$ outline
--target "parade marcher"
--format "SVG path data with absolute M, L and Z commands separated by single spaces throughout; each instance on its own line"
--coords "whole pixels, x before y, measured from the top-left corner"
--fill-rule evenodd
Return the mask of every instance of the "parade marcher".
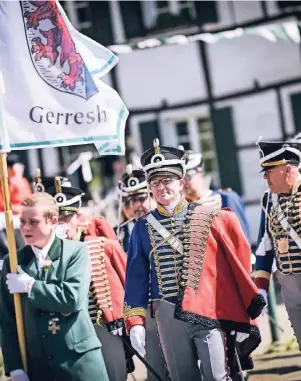
M 15 169 L 15 165 L 17 165 L 19 161 L 15 155 L 12 155 L 7 157 L 8 177 L 10 196 L 10 202 L 12 211 L 14 215 L 19 215 L 21 207 L 21 202 L 26 198 L 32 194 L 32 192 L 28 181 L 21 176 L 18 176 Z M 4 212 L 4 206 L 2 194 L 2 189 L 0 189 L 0 212 Z
M 10 203 L 13 214 L 15 232 L 16 244 L 17 248 L 24 246 L 24 241 L 22 238 L 20 230 L 20 220 L 19 218 L 21 206 L 21 202 L 26 198 L 32 194 L 31 188 L 29 183 L 26 178 L 22 177 L 22 173 L 18 173 L 16 166 L 18 166 L 19 162 L 17 156 L 12 154 L 7 157 L 8 179 L 10 195 Z M 4 206 L 2 194 L 2 189 L 0 189 L 0 260 L 8 253 L 8 244 L 7 240 L 5 219 L 4 210 Z
M 301 176 L 298 168 L 301 162 L 301 144 L 297 142 L 281 141 L 277 142 L 267 141 L 259 141 L 258 145 L 260 156 L 260 164 L 269 189 L 263 196 L 258 246 L 256 253 L 255 278 L 255 283 L 266 300 L 274 261 L 276 262 L 277 269 L 275 275 L 281 287 L 282 297 L 299 345 L 301 348 L 301 301 L 300 297 L 301 291 L 301 228 L 300 211 L 301 189 Z
M 202 154 L 188 151 L 188 162 L 186 168 L 185 182 L 184 191 L 187 201 L 193 201 L 202 203 L 204 205 L 211 205 L 220 208 L 224 208 L 229 207 L 236 214 L 239 219 L 244 232 L 251 246 L 252 243 L 249 225 L 247 221 L 244 203 L 238 194 L 230 188 L 214 190 L 210 189 L 207 179 L 203 171 L 203 161 Z
M 127 193 L 122 189 L 122 181 L 120 181 L 117 188 L 118 200 L 118 223 L 114 230 L 116 232 L 117 238 L 123 250 L 127 253 L 129 245 L 130 237 L 132 231 L 135 223 L 134 218 L 134 214 L 129 201 Z
M 151 195 L 149 195 L 145 173 L 142 169 L 135 169 L 133 170 L 131 165 L 128 164 L 126 173 L 122 177 L 122 190 L 127 196 L 129 204 L 134 214 L 134 222 L 148 213 L 156 207 L 156 203 Z M 160 342 L 158 331 L 152 309 L 152 305 L 150 305 L 147 310 L 146 323 L 146 332 L 145 359 L 158 373 L 162 380 L 169 380 L 169 377 L 165 359 Z M 150 381 L 158 381 L 157 380 L 149 369 L 147 371 L 147 380 Z
M 56 186 L 47 189 L 47 192 L 51 194 L 57 202 L 59 209 L 59 227 L 62 235 L 71 240 L 84 241 L 87 245 L 89 250 L 92 267 L 92 274 L 90 290 L 89 313 L 99 339 L 102 345 L 102 351 L 108 374 L 110 381 L 126 381 L 127 377 L 127 364 L 122 340 L 119 336 L 124 335 L 123 305 L 126 262 L 127 257 L 117 241 L 113 230 L 104 218 L 90 219 L 86 216 L 80 214 L 81 199 L 84 193 L 79 189 L 74 187 L 61 185 L 56 178 Z
M 141 161 L 151 191 L 157 203 L 156 209 L 136 222 L 131 238 L 127 266 L 124 314 L 132 345 L 138 351 L 144 354 L 145 330 L 145 322 L 149 297 L 149 281 L 151 285 L 151 298 L 163 350 L 172 381 L 213 381 L 230 380 L 226 352 L 227 342 L 226 337 L 232 333 L 236 337 L 238 354 L 240 358 L 242 367 L 250 366 L 248 356 L 260 344 L 260 333 L 253 319 L 259 315 L 265 304 L 263 299 L 249 275 L 250 265 L 249 246 L 236 215 L 228 210 L 221 210 L 195 203 L 188 203 L 183 194 L 186 159 L 186 154 L 181 150 L 172 147 L 160 146 L 157 138 L 153 147 L 142 154 Z M 201 369 L 197 366 L 199 358 Z
M 1 305 L 0 321 L 2 333 L 2 346 L 5 374 L 11 377 L 12 381 L 79 381 L 96 380 L 109 381 L 98 339 L 88 314 L 88 294 L 91 276 L 91 266 L 87 247 L 82 243 L 59 239 L 55 235 L 59 212 L 55 200 L 47 193 L 36 193 L 21 202 L 21 233 L 27 245 L 18 250 L 18 274 L 10 273 L 9 257 L 5 256 L 2 270 L 0 295 Z M 28 376 L 23 369 L 18 342 L 13 294 L 21 293 L 23 319 L 24 323 L 27 354 Z

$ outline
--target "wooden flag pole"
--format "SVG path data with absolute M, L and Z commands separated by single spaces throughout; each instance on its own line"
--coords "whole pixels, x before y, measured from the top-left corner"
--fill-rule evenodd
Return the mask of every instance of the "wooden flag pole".
M 13 219 L 13 215 L 10 204 L 10 196 L 8 183 L 7 154 L 5 153 L 0 153 L 0 173 L 2 189 L 4 205 L 4 209 L 6 224 L 6 228 L 8 244 L 11 273 L 17 273 L 17 268 L 18 264 L 17 257 L 16 244 L 14 230 Z M 15 309 L 17 330 L 20 350 L 21 355 L 24 369 L 25 372 L 27 372 L 27 361 L 25 341 L 25 337 L 21 303 L 21 298 L 20 294 L 14 293 L 14 303 Z

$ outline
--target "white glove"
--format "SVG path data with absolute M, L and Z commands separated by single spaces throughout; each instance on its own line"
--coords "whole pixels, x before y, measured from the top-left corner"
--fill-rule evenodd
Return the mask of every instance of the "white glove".
M 11 381 L 30 381 L 26 373 L 22 369 L 18 369 L 11 372 L 10 371 Z
M 265 301 L 266 305 L 263 309 L 260 315 L 258 316 L 262 317 L 267 313 L 268 301 L 268 295 L 267 291 L 263 289 L 259 289 L 260 294 L 262 295 Z
M 236 341 L 240 343 L 247 339 L 249 336 L 249 334 L 240 332 L 232 331 L 230 333 L 231 335 L 235 335 L 236 333 Z
M 123 332 L 123 328 L 122 327 L 117 329 L 111 331 L 111 333 L 114 335 L 116 335 L 119 334 L 117 335 L 122 336 Z
M 135 325 L 131 328 L 130 333 L 130 339 L 132 347 L 143 357 L 144 357 L 146 353 L 145 348 L 145 329 L 143 325 Z
M 18 274 L 13 274 L 11 273 L 7 274 L 7 279 L 6 283 L 11 294 L 18 293 L 29 293 L 35 280 L 22 270 L 21 266 L 17 267 Z

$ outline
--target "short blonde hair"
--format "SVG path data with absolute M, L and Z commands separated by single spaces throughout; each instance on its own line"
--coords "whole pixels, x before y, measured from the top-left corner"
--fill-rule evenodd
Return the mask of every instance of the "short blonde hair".
M 51 195 L 45 192 L 37 192 L 26 198 L 21 204 L 21 206 L 26 207 L 32 207 L 41 204 L 44 210 L 43 214 L 45 218 L 49 218 L 56 217 L 59 215 L 59 208 L 54 199 Z

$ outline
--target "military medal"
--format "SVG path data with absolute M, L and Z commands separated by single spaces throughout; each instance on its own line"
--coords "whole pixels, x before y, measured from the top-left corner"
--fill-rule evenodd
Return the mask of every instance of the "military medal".
M 58 321 L 59 323 L 59 318 L 54 318 L 49 321 L 49 323 L 48 330 L 51 331 L 52 334 L 55 335 L 58 333 L 56 332 L 60 330 L 60 325 L 57 325 Z
M 284 254 L 288 253 L 289 249 L 289 242 L 287 238 L 281 238 L 278 242 L 278 251 L 280 254 Z

